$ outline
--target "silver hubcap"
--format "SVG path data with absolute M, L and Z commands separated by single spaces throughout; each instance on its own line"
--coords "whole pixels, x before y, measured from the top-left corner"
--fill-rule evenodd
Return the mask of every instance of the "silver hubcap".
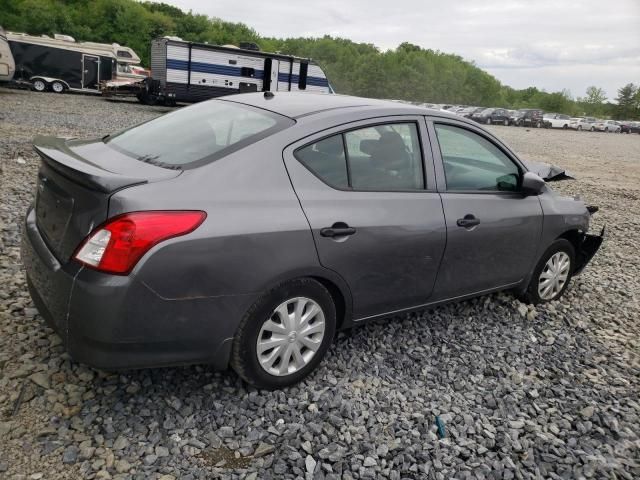
M 57 82 L 52 85 L 52 89 L 57 93 L 58 93 L 62 92 L 64 87 L 59 83 Z
M 309 363 L 321 345 L 324 337 L 325 327 L 325 318 L 321 307 L 313 300 L 303 297 L 296 297 L 283 302 L 275 309 L 270 317 L 263 325 L 259 333 L 256 346 L 258 359 L 262 368 L 271 375 L 282 376 L 289 375 L 301 369 Z
M 42 91 L 45 89 L 45 85 L 44 82 L 38 80 L 34 82 L 34 88 L 38 91 Z
M 544 300 L 551 300 L 561 291 L 565 284 L 569 275 L 570 264 L 571 264 L 569 256 L 564 252 L 557 252 L 548 259 L 539 277 L 538 294 Z

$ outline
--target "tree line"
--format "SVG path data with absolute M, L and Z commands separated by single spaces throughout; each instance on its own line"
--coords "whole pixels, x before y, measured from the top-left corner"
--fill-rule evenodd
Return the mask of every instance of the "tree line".
M 149 65 L 150 40 L 158 36 L 175 35 L 189 41 L 217 44 L 238 44 L 245 41 L 254 42 L 263 50 L 313 58 L 323 68 L 336 92 L 368 97 L 396 99 L 417 102 L 444 103 L 515 108 L 535 108 L 577 116 L 583 115 L 624 119 L 640 119 L 640 88 L 631 83 L 620 88 L 614 102 L 608 101 L 603 90 L 595 86 L 588 88 L 584 97 L 573 98 L 568 91 L 548 92 L 532 87 L 518 90 L 501 84 L 496 78 L 459 56 L 406 43 L 393 50 L 382 51 L 373 45 L 329 36 L 318 38 L 277 38 L 263 37 L 246 25 L 188 12 L 167 4 L 126 0 L 0 0 L 0 23 L 5 29 L 39 35 L 61 33 L 71 35 L 79 41 L 114 42 L 131 47 L 141 56 L 143 65 Z

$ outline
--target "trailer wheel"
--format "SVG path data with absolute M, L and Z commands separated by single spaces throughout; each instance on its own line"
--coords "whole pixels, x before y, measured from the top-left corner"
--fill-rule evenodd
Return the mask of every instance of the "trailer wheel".
M 39 79 L 37 79 L 32 82 L 32 89 L 38 92 L 42 92 L 46 91 L 47 87 L 47 83 L 43 80 Z
M 64 93 L 65 89 L 65 87 L 63 83 L 59 81 L 53 81 L 51 85 L 51 89 L 56 93 Z

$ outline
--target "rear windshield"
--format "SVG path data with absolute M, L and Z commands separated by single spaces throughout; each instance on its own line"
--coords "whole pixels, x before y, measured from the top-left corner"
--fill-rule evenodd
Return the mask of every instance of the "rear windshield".
M 125 154 L 145 162 L 169 168 L 191 168 L 220 158 L 294 124 L 293 120 L 266 110 L 223 100 L 210 100 L 177 110 L 150 121 L 118 133 L 105 139 L 106 144 Z

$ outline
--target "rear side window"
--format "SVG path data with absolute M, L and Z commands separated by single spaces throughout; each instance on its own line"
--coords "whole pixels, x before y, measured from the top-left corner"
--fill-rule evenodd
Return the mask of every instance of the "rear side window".
M 399 191 L 424 189 L 424 182 L 422 156 L 417 128 L 414 123 L 399 123 L 379 125 L 349 131 L 329 137 L 296 150 L 295 155 L 297 159 L 327 184 L 333 187 L 343 189 L 389 191 Z
M 496 146 L 492 142 L 477 134 L 468 130 L 450 125 L 436 124 L 435 127 L 444 165 L 447 191 L 517 191 L 519 187 L 520 171 L 517 165 Z
M 215 160 L 268 136 L 295 123 L 292 119 L 261 109 L 222 100 L 211 100 L 183 108 L 114 135 L 104 141 L 107 145 L 141 161 L 172 168 L 192 167 Z
M 330 186 L 341 189 L 347 189 L 349 186 L 346 159 L 343 142 L 342 135 L 335 135 L 302 148 L 296 151 L 295 155 L 298 160 Z

